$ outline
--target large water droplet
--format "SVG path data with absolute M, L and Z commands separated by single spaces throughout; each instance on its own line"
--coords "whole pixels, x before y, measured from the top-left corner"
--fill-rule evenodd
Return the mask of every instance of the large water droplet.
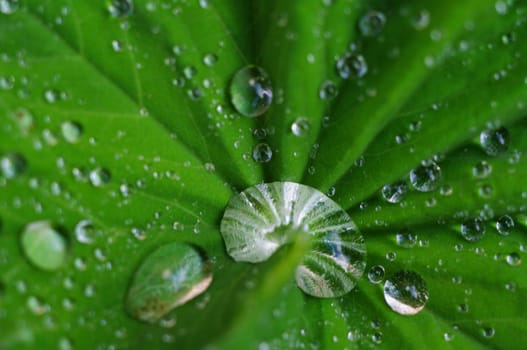
M 92 244 L 98 235 L 98 231 L 90 220 L 80 220 L 75 227 L 75 235 L 78 242 L 85 244 Z
M 358 26 L 360 31 L 362 35 L 367 36 L 376 36 L 381 32 L 384 27 L 386 21 L 386 17 L 383 13 L 376 11 L 370 11 L 362 16 L 359 21 Z
M 133 10 L 133 4 L 132 0 L 107 0 L 107 6 L 108 10 L 113 17 L 126 17 L 132 14 Z
M 337 71 L 341 78 L 346 79 L 358 79 L 362 77 L 367 73 L 368 69 L 366 62 L 363 56 L 359 54 L 353 53 L 347 53 L 346 55 L 338 60 L 336 65 Z
M 21 243 L 22 249 L 30 262 L 37 267 L 44 270 L 57 270 L 62 266 L 66 258 L 67 248 L 67 244 L 63 235 L 58 232 L 57 228 L 52 225 L 49 221 L 39 221 L 28 224 L 24 229 L 21 235 Z
M 26 161 L 24 157 L 20 154 L 15 152 L 9 152 L 3 156 L 0 160 L 0 166 L 3 176 L 7 178 L 14 178 L 18 176 L 24 172 L 26 168 Z
M 428 162 L 412 170 L 409 175 L 410 182 L 415 189 L 422 192 L 428 192 L 433 191 L 439 186 L 441 179 L 441 169 L 436 163 L 432 162 Z
M 461 233 L 464 238 L 468 241 L 472 242 L 477 241 L 481 239 L 485 233 L 485 225 L 483 221 L 479 218 L 475 218 L 464 221 L 461 225 Z
M 480 142 L 482 147 L 487 154 L 491 156 L 495 156 L 503 153 L 507 151 L 509 146 L 510 140 L 509 132 L 506 128 L 502 127 L 498 129 L 488 130 L 482 131 L 480 134 Z
M 295 275 L 297 284 L 305 293 L 318 297 L 334 297 L 343 295 L 350 291 L 364 272 L 366 251 L 363 239 L 347 213 L 328 197 L 314 188 L 290 182 L 276 182 L 267 184 L 261 184 L 251 187 L 231 198 L 221 222 L 221 232 L 226 244 L 228 254 L 236 261 L 261 262 L 266 260 L 283 245 L 293 242 L 298 235 L 311 235 L 313 244 L 310 251 L 305 256 Z
M 391 278 L 387 279 L 384 286 L 384 297 L 389 307 L 396 312 L 402 315 L 414 315 L 421 311 L 424 307 L 429 297 L 428 289 L 424 280 L 418 273 L 406 270 L 400 270 L 394 274 Z
M 146 257 L 134 274 L 126 299 L 126 310 L 134 317 L 145 322 L 155 322 L 159 320 L 174 308 L 187 302 L 205 291 L 212 281 L 212 275 L 208 264 L 201 253 L 191 246 L 181 243 L 175 242 L 161 246 Z
M 231 101 L 236 110 L 245 116 L 252 117 L 258 116 L 266 112 L 271 104 L 273 96 L 271 81 L 268 75 L 261 67 L 250 65 L 242 68 L 235 73 L 230 85 L 230 95 Z

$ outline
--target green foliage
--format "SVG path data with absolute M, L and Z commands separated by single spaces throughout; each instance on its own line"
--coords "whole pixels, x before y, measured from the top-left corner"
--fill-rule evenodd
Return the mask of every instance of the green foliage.
M 0 349 L 172 349 L 198 349 L 209 345 L 221 349 L 354 348 L 422 349 L 427 348 L 517 348 L 527 343 L 527 263 L 511 266 L 505 258 L 515 252 L 525 261 L 527 224 L 527 125 L 525 117 L 527 62 L 527 5 L 515 0 L 418 1 L 359 0 L 251 1 L 221 0 L 135 0 L 131 15 L 117 18 L 108 11 L 108 1 L 74 1 L 0 0 L 0 155 L 15 160 L 14 176 L 6 170 L 0 180 Z M 426 280 L 430 297 L 423 311 L 412 317 L 394 313 L 384 302 L 382 284 L 372 284 L 365 275 L 352 292 L 338 299 L 318 299 L 305 295 L 295 286 L 293 274 L 305 251 L 301 244 L 285 247 L 263 264 L 235 263 L 227 254 L 218 227 L 225 207 L 233 194 L 257 183 L 281 180 L 300 182 L 334 194 L 333 199 L 346 209 L 365 237 L 368 266 L 383 265 L 388 277 L 400 269 L 414 270 Z M 162 325 L 143 323 L 125 313 L 125 300 L 132 276 L 146 256 L 164 243 L 178 241 L 199 246 L 210 258 L 214 281 L 204 294 L 172 311 Z M 229 102 L 228 87 L 233 74 L 247 64 L 256 64 L 268 72 L 274 88 L 274 100 L 266 114 L 253 119 L 241 116 Z M 26 224 L 45 220 L 57 225 L 67 241 L 66 263 L 56 271 L 39 270 L 24 254 L 20 238 Z M 386 203 L 379 194 L 382 186 L 404 178 L 422 161 L 434 158 L 442 170 L 440 190 L 424 193 L 411 190 L 400 204 Z M 506 125 L 511 135 L 507 153 L 489 157 L 479 145 L 480 131 Z M 342 80 L 336 69 L 336 60 L 349 52 L 351 44 L 368 64 L 368 73 L 359 80 Z M 386 24 L 377 36 L 363 36 L 358 29 L 357 21 L 372 8 L 385 14 Z M 466 242 L 460 234 L 460 223 L 477 216 L 485 221 L 486 233 L 479 242 Z M 253 162 L 252 151 L 264 129 L 273 152 L 270 163 Z M 395 233 L 405 228 L 419 236 L 415 248 L 401 248 L 395 241 Z M 508 237 L 497 234 L 495 220 L 506 213 L 515 219 L 515 225 Z M 79 241 L 74 228 L 81 220 L 90 220 L 90 242 Z M 318 89 L 329 79 L 337 86 L 337 97 L 321 99 Z M 301 137 L 291 133 L 291 124 L 301 116 L 310 127 Z M 487 177 L 474 177 L 472 167 L 485 160 L 493 169 Z

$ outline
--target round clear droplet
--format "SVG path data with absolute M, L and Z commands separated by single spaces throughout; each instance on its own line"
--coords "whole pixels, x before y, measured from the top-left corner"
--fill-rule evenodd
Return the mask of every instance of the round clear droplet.
M 301 117 L 298 117 L 291 125 L 291 130 L 293 134 L 294 135 L 300 137 L 304 136 L 309 132 L 310 126 L 309 120 L 305 118 Z
M 467 241 L 472 242 L 478 241 L 482 238 L 486 231 L 484 222 L 479 218 L 475 218 L 464 221 L 461 225 L 461 234 Z
M 363 77 L 367 73 L 368 69 L 367 64 L 363 56 L 359 54 L 353 53 L 347 53 L 346 55 L 338 60 L 336 65 L 339 76 L 344 79 L 358 79 Z
M 268 75 L 261 67 L 250 65 L 242 68 L 236 72 L 230 84 L 229 92 L 232 104 L 238 112 L 245 116 L 252 117 L 256 117 L 266 112 L 270 106 L 273 98 L 273 91 L 270 79 Z
M 378 11 L 370 11 L 362 16 L 359 21 L 358 26 L 360 31 L 362 35 L 367 36 L 375 36 L 379 34 L 382 30 L 386 22 L 386 18 L 384 14 Z
M 110 13 L 113 17 L 118 17 L 120 18 L 127 17 L 132 14 L 133 10 L 133 4 L 132 0 L 107 0 L 107 8 Z
M 258 143 L 253 149 L 252 156 L 255 161 L 261 163 L 266 163 L 270 161 L 272 157 L 273 153 L 271 147 L 266 143 Z
M 396 241 L 398 245 L 404 248 L 411 248 L 415 246 L 418 238 L 416 234 L 407 230 L 402 230 L 396 233 Z
M 511 266 L 519 266 L 521 263 L 521 257 L 518 253 L 514 252 L 509 254 L 506 256 L 506 262 Z
M 382 282 L 384 278 L 385 274 L 385 270 L 383 266 L 381 265 L 373 265 L 368 272 L 368 278 L 370 282 L 374 284 L 378 284 Z
M 384 287 L 384 298 L 389 307 L 394 311 L 402 315 L 415 315 L 423 309 L 429 297 L 428 289 L 424 280 L 418 273 L 406 270 L 400 270 L 388 279 L 386 281 Z
M 92 185 L 96 187 L 100 187 L 106 184 L 110 181 L 111 177 L 110 173 L 107 169 L 98 167 L 89 172 L 89 179 Z
M 411 185 L 418 191 L 424 192 L 428 192 L 433 191 L 438 187 L 441 181 L 441 170 L 439 166 L 434 162 L 430 162 L 420 166 L 412 170 L 409 175 Z
M 97 234 L 98 236 L 98 231 L 90 220 L 82 220 L 77 223 L 74 230 L 76 238 L 78 242 L 85 244 L 91 244 L 95 241 Z
M 18 9 L 20 5 L 19 4 L 19 0 L 0 0 L 0 13 L 8 15 L 11 14 L 15 13 Z
M 326 80 L 328 81 L 324 81 L 320 87 L 319 92 L 319 97 L 324 100 L 328 100 L 332 99 L 336 97 L 338 93 L 338 89 L 336 85 L 332 81 Z
M 397 203 L 401 202 L 408 191 L 408 186 L 405 181 L 397 181 L 397 182 L 383 186 L 381 190 L 381 195 L 387 202 L 392 203 Z
M 509 235 L 513 229 L 515 225 L 513 218 L 508 215 L 504 215 L 500 217 L 499 217 L 497 221 L 496 222 L 496 228 L 499 234 L 505 236 Z
M 2 174 L 6 178 L 14 178 L 22 174 L 26 170 L 27 164 L 25 158 L 21 154 L 14 152 L 10 152 L 1 157 L 0 162 L 0 166 Z
M 491 156 L 495 156 L 504 153 L 508 150 L 510 141 L 510 137 L 509 132 L 506 128 L 502 127 L 498 129 L 487 130 L 480 132 L 480 142 L 482 147 L 487 154 Z

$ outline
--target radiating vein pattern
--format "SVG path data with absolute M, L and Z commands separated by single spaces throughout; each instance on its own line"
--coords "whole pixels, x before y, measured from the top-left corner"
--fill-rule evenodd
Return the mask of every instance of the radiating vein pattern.
M 318 297 L 334 297 L 343 295 L 350 291 L 364 272 L 366 251 L 362 236 L 348 214 L 335 202 L 314 188 L 291 182 L 275 182 L 260 184 L 249 188 L 239 194 L 232 197 L 225 211 L 221 224 L 221 230 L 228 253 L 234 260 L 255 263 L 264 261 L 271 257 L 280 247 L 293 242 L 301 235 L 310 235 L 311 247 L 296 270 L 295 276 L 297 284 L 305 293 Z

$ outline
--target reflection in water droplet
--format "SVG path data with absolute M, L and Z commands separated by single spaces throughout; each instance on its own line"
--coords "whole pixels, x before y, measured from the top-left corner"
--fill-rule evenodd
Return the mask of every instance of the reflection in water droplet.
M 82 125 L 76 122 L 72 121 L 66 121 L 61 124 L 61 131 L 64 138 L 67 142 L 72 143 L 78 143 L 83 133 L 83 130 Z
M 514 252 L 507 255 L 506 258 L 507 263 L 511 266 L 519 266 L 521 263 L 521 257 L 518 253 Z
M 401 202 L 408 191 L 408 185 L 403 181 L 397 181 L 397 182 L 383 186 L 381 190 L 381 195 L 387 202 L 392 203 L 397 203 Z
M 75 227 L 75 235 L 78 242 L 85 244 L 92 244 L 96 238 L 97 232 L 96 228 L 90 220 L 80 220 Z
M 427 164 L 424 164 L 412 170 L 409 175 L 410 181 L 413 187 L 417 190 L 423 192 L 427 192 L 434 191 L 438 187 L 441 180 L 441 169 L 436 163 L 432 162 L 428 162 Z
M 319 97 L 324 100 L 328 100 L 332 99 L 337 96 L 338 92 L 337 86 L 331 81 L 327 80 L 327 81 L 323 82 L 319 90 Z
M 376 36 L 381 32 L 384 27 L 386 20 L 386 18 L 383 13 L 376 11 L 370 11 L 362 16 L 359 21 L 358 26 L 360 31 L 362 35 L 367 36 Z
M 381 265 L 373 265 L 368 272 L 368 278 L 370 282 L 374 284 L 378 284 L 382 282 L 384 278 L 385 272 L 385 268 Z
M 468 241 L 473 242 L 480 240 L 482 238 L 486 231 L 484 222 L 479 218 L 474 218 L 465 221 L 461 225 L 461 233 L 464 238 Z
M 492 171 L 492 167 L 491 166 L 487 161 L 483 160 L 474 165 L 474 166 L 472 170 L 474 177 L 479 178 L 484 178 L 488 176 Z
M 19 0 L 0 0 L 0 13 L 5 14 L 7 15 L 12 14 L 17 11 L 20 5 L 19 4 Z
M 24 229 L 21 235 L 21 243 L 22 249 L 29 261 L 38 268 L 45 270 L 57 270 L 64 264 L 66 257 L 67 244 L 65 239 L 49 221 L 39 221 L 28 224 Z
M 212 281 L 212 275 L 208 265 L 205 261 L 203 255 L 191 246 L 182 243 L 174 242 L 161 246 L 146 257 L 134 274 L 126 299 L 126 310 L 134 317 L 140 320 L 153 323 L 159 320 L 174 308 L 187 302 L 205 291 Z
M 311 187 L 289 182 L 277 182 L 266 184 L 261 184 L 251 187 L 231 198 L 221 222 L 221 233 L 224 239 L 228 254 L 236 261 L 261 262 L 271 257 L 281 246 L 294 242 L 298 235 L 312 235 L 312 249 L 307 252 L 301 264 L 296 271 L 296 283 L 307 294 L 318 297 L 337 297 L 345 294 L 353 288 L 365 270 L 365 245 L 362 237 L 346 212 L 324 194 Z
M 389 307 L 396 312 L 402 315 L 415 315 L 423 309 L 429 297 L 428 289 L 425 282 L 420 275 L 415 272 L 406 270 L 400 270 L 394 274 L 391 278 L 387 279 L 384 286 L 384 297 Z
M 108 10 L 113 17 L 126 17 L 132 14 L 133 10 L 133 4 L 132 0 L 106 0 Z
M 491 156 L 495 156 L 503 153 L 507 151 L 509 147 L 510 139 L 509 132 L 506 128 L 502 127 L 498 129 L 488 130 L 482 131 L 480 134 L 480 142 L 482 147 L 487 154 Z
M 514 220 L 508 215 L 504 215 L 500 217 L 499 217 L 497 221 L 496 222 L 496 228 L 499 234 L 505 236 L 509 235 L 514 227 L 515 225 Z
M 413 233 L 408 230 L 401 230 L 400 232 L 396 233 L 396 241 L 399 246 L 406 248 L 411 248 L 415 246 L 417 242 L 417 235 Z
M 363 56 L 359 54 L 353 53 L 347 53 L 346 55 L 338 60 L 336 65 L 339 76 L 344 79 L 358 79 L 363 77 L 367 73 L 368 69 L 367 64 Z
M 270 161 L 273 153 L 271 147 L 266 143 L 260 143 L 256 145 L 255 146 L 253 150 L 252 155 L 252 156 L 255 161 L 261 163 L 265 163 Z
M 14 152 L 9 152 L 1 157 L 0 162 L 0 166 L 3 176 L 7 178 L 14 178 L 20 175 L 25 171 L 27 164 L 25 158 L 21 154 Z
M 230 84 L 230 89 L 229 87 L 231 101 L 236 110 L 245 116 L 252 117 L 256 117 L 266 112 L 271 104 L 273 96 L 273 91 L 270 78 L 266 72 L 261 68 L 253 65 L 249 65 L 242 68 L 236 72 Z
M 111 177 L 110 173 L 107 169 L 98 167 L 89 172 L 89 179 L 92 185 L 96 187 L 100 187 L 106 184 L 110 181 Z
M 291 128 L 293 135 L 300 137 L 304 136 L 308 133 L 310 128 L 310 124 L 308 120 L 306 119 L 307 118 L 299 117 L 292 123 Z

